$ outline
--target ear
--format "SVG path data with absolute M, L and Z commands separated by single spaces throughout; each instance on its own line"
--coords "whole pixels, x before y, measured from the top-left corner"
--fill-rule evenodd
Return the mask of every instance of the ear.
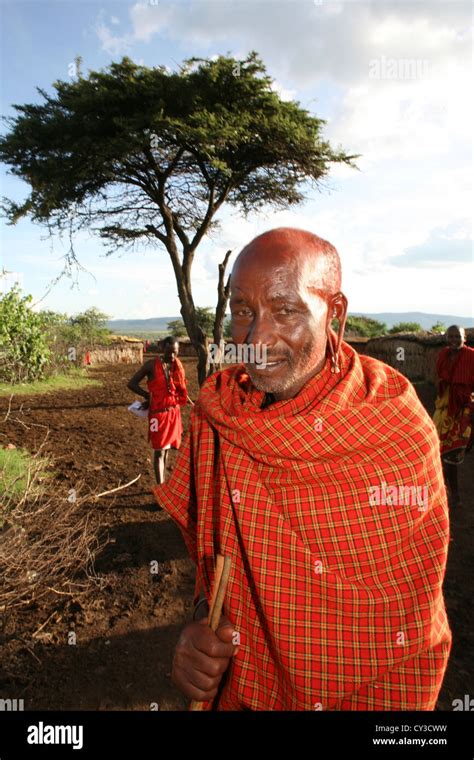
M 344 331 L 347 317 L 348 303 L 346 296 L 340 291 L 329 298 L 328 302 L 327 325 L 326 324 L 327 331 L 331 326 L 332 320 L 337 318 L 339 323 L 338 335 L 342 338 Z

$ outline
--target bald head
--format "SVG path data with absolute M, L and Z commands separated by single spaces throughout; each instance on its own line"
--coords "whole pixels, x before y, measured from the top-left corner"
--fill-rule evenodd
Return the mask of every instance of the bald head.
M 230 283 L 231 289 L 230 307 L 232 318 L 232 336 L 236 344 L 265 345 L 267 366 L 245 365 L 254 385 L 259 389 L 273 393 L 278 400 L 294 397 L 309 378 L 321 370 L 325 363 L 328 334 L 332 319 L 336 317 L 344 324 L 347 311 L 347 301 L 340 291 L 341 271 L 338 253 L 330 243 L 307 231 L 290 228 L 278 228 L 258 236 L 241 251 L 233 267 Z
M 298 267 L 305 279 L 307 287 L 331 296 L 341 289 L 341 268 L 339 256 L 335 247 L 327 241 L 308 231 L 295 228 L 281 227 L 266 232 L 256 237 L 247 245 L 242 250 L 235 262 L 233 272 L 240 266 L 247 266 L 250 261 L 260 261 L 262 266 L 266 268 L 276 268 L 280 265 L 285 266 L 297 263 Z

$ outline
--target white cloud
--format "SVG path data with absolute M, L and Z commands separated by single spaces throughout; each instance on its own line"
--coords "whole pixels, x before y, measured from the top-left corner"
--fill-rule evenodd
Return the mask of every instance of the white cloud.
M 161 2 L 155 6 L 148 3 L 137 3 L 133 5 L 130 11 L 130 16 L 133 29 L 133 36 L 135 40 L 140 41 L 149 42 L 152 37 L 160 32 L 163 32 L 172 27 L 175 14 L 173 7 Z
M 286 101 L 291 101 L 296 99 L 297 89 L 288 89 L 281 85 L 278 81 L 274 80 L 272 83 L 271 89 L 278 94 L 281 100 Z
M 110 27 L 105 23 L 103 11 L 101 12 L 95 27 L 95 31 L 101 43 L 101 48 L 113 57 L 113 58 L 128 53 L 131 47 L 133 40 L 133 36 L 129 34 L 119 35 L 114 35 Z
M 246 49 L 256 48 L 279 77 L 287 74 L 299 87 L 317 83 L 327 77 L 333 81 L 348 84 L 366 75 L 368 59 L 376 55 L 436 58 L 457 53 L 469 55 L 469 6 L 461 3 L 423 4 L 390 2 L 378 3 L 339 3 L 326 0 L 320 6 L 304 2 L 282 2 L 277 4 L 266 2 L 249 3 L 244 0 L 218 3 L 206 0 L 187 4 L 161 1 L 155 6 L 142 2 L 134 4 L 130 12 L 134 38 L 148 41 L 158 32 L 180 44 L 194 47 L 215 46 L 216 42 L 225 41 L 226 47 L 244 44 Z
M 472 125 L 472 103 L 464 94 L 472 90 L 472 74 L 461 63 L 447 62 L 436 66 L 428 77 L 412 81 L 398 81 L 370 79 L 347 90 L 335 114 L 325 130 L 329 138 L 343 143 L 349 150 L 353 149 L 365 155 L 371 164 L 389 159 L 405 160 L 418 159 L 431 155 L 437 158 L 450 152 L 470 142 Z

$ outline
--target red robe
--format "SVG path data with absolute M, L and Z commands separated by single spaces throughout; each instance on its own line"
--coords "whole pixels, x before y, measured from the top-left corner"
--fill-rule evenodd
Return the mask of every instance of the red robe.
M 295 398 L 261 408 L 264 395 L 245 380 L 242 365 L 217 372 L 205 381 L 191 416 L 191 427 L 169 482 L 153 489 L 159 503 L 179 525 L 197 569 L 196 591 L 201 586 L 209 601 L 217 552 L 229 556 L 233 561 L 223 609 L 240 635 L 240 651 L 230 662 L 217 704 L 218 710 L 434 710 L 452 642 L 442 592 L 449 537 L 447 501 L 435 428 L 408 380 L 396 370 L 371 357 L 359 355 L 343 341 L 340 374 L 331 374 L 329 357 L 323 370 L 309 381 Z
M 185 405 L 187 401 L 187 390 L 184 367 L 178 358 L 173 359 L 168 384 L 161 359 L 157 356 L 154 366 L 153 380 L 147 380 L 147 386 L 151 395 L 150 400 L 148 422 L 148 438 L 154 450 L 180 447 L 183 429 L 181 420 L 180 405 Z
M 453 361 L 449 359 L 450 347 L 443 348 L 438 356 L 436 367 L 439 380 L 439 396 L 442 397 L 446 387 L 449 387 L 449 398 L 448 413 L 454 417 L 457 415 L 466 407 L 474 408 L 474 404 L 471 400 L 471 395 L 474 389 L 474 349 L 464 345 L 457 353 Z
M 440 440 L 441 454 L 447 463 L 460 464 L 464 459 L 465 451 L 471 448 L 474 429 L 472 422 L 474 411 L 474 402 L 471 396 L 474 389 L 474 349 L 464 346 L 453 357 L 448 346 L 439 353 L 436 366 L 439 379 L 438 395 L 434 419 Z

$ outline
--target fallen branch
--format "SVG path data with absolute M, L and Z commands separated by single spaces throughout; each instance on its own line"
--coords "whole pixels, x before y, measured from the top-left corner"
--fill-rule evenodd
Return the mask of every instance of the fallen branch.
M 7 421 L 10 414 L 12 402 L 14 397 L 14 394 L 11 394 L 9 398 L 8 407 L 7 411 L 2 421 L 2 422 L 6 422 Z
M 35 638 L 43 629 L 52 618 L 57 614 L 57 610 L 54 610 L 37 630 L 32 634 L 32 638 Z
M 121 486 L 116 487 L 116 488 L 105 491 L 98 494 L 94 495 L 94 500 L 106 495 L 117 492 L 118 491 L 126 488 L 133 484 L 139 480 L 141 476 L 141 474 L 138 475 L 138 476 L 128 483 Z

